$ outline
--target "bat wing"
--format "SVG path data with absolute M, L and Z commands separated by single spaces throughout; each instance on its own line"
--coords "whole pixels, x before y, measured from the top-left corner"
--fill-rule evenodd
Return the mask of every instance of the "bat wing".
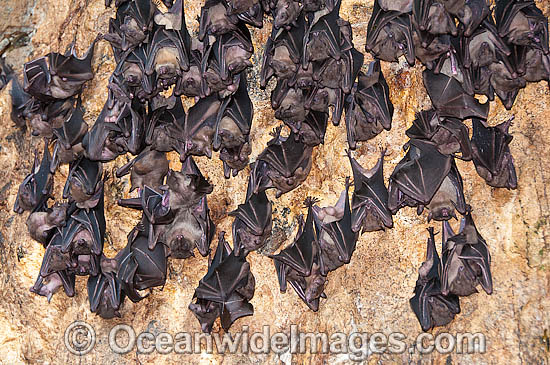
M 31 95 L 41 99 L 48 98 L 49 94 L 49 86 L 51 79 L 51 75 L 48 68 L 46 57 L 41 57 L 41 58 L 25 63 L 23 67 L 24 83 L 24 90 Z
M 378 120 L 383 126 L 387 130 L 391 129 L 391 125 L 394 109 L 394 108 L 389 96 L 389 88 L 380 67 L 380 61 L 377 60 L 370 63 L 366 75 L 359 72 L 356 96 L 359 105 L 366 115 L 370 114 L 378 117 Z M 376 111 L 370 110 L 372 106 L 376 107 Z
M 499 125 L 500 128 L 496 127 L 489 127 L 481 120 L 476 118 L 472 118 L 473 132 L 471 140 L 471 144 L 475 147 L 474 152 L 475 161 L 479 163 L 486 168 L 494 175 L 498 175 L 504 156 L 509 150 L 508 146 L 512 139 L 512 135 L 508 134 L 508 129 L 511 124 L 512 119 Z
M 303 164 L 305 160 L 311 158 L 312 148 L 296 140 L 294 133 L 292 131 L 289 136 L 280 144 L 274 143 L 268 146 L 260 155 L 258 159 L 266 162 L 274 169 L 287 178 L 291 177 L 296 169 Z
M 255 235 L 260 236 L 263 234 L 266 227 L 271 224 L 272 212 L 272 204 L 268 199 L 264 190 L 256 194 L 252 194 L 246 201 L 244 204 L 240 204 L 237 209 L 229 213 L 229 215 L 238 218 L 243 221 L 246 225 Z
M 241 317 L 253 315 L 253 306 L 248 302 L 249 301 L 237 292 L 233 292 L 226 301 L 223 302 L 220 318 L 222 327 L 226 333 L 234 322 Z
M 476 117 L 486 119 L 489 111 L 489 103 L 481 104 L 474 97 L 467 94 L 462 87 L 459 81 L 442 73 L 436 74 L 429 70 L 424 70 L 423 75 L 424 83 L 434 106 L 439 112 L 441 116 L 445 116 L 463 119 L 471 117 Z

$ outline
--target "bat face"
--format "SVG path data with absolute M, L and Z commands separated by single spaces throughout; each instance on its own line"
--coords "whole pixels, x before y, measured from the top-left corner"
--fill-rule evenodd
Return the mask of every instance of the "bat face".
M 166 228 L 166 232 L 164 234 L 164 238 L 169 249 L 170 257 L 177 259 L 183 259 L 193 256 L 194 247 L 200 245 L 201 237 L 203 233 L 198 222 L 192 214 L 190 209 L 180 209 L 176 215 L 174 221 Z
M 352 167 L 355 190 L 352 196 L 351 207 L 351 229 L 355 232 L 370 232 L 393 227 L 393 220 L 392 215 L 387 206 L 388 198 L 388 192 L 384 183 L 383 168 L 383 164 L 384 150 L 377 164 L 371 169 L 366 171 L 352 156 L 348 150 L 348 155 Z
M 430 237 L 428 240 L 428 245 L 426 258 L 419 270 L 419 276 L 414 290 L 415 296 L 410 299 L 410 304 L 420 323 L 423 331 L 428 331 L 434 327 L 443 326 L 447 324 L 453 320 L 456 314 L 460 313 L 459 297 L 453 294 L 443 295 L 441 291 L 440 276 L 440 271 L 441 263 L 435 247 L 435 241 L 433 228 L 429 228 Z
M 210 0 L 212 1 L 207 1 L 201 10 L 199 30 L 199 40 L 202 41 L 207 34 L 220 35 L 230 32 L 237 29 L 236 22 L 234 18 L 228 15 L 225 5 L 220 0 Z
M 99 196 L 103 194 L 103 185 L 102 181 L 103 171 L 102 163 L 89 160 L 83 156 L 81 159 L 73 163 L 70 167 L 70 171 L 68 176 L 63 195 L 66 198 L 70 196 L 80 208 L 92 208 L 96 206 L 99 200 Z
M 474 164 L 478 173 L 490 186 L 497 187 L 505 187 L 509 189 L 515 189 L 517 186 L 517 178 L 512 156 L 509 147 L 512 137 L 508 132 L 508 130 L 512 123 L 513 118 L 494 127 L 487 127 L 480 119 L 472 118 L 473 132 L 471 140 Z
M 192 159 L 192 157 L 188 157 L 184 162 L 182 166 L 182 172 L 170 170 L 167 175 L 166 183 L 168 187 L 170 195 L 170 206 L 173 211 L 183 207 L 186 208 L 196 205 L 203 196 L 212 192 L 213 187 L 204 177 Z
M 31 237 L 44 245 L 46 245 L 51 237 L 53 228 L 60 228 L 65 225 L 68 205 L 66 204 L 56 204 L 50 209 L 44 212 L 36 211 L 30 214 L 26 222 L 27 228 Z
M 301 121 L 305 119 L 306 111 L 304 107 L 305 99 L 301 89 L 289 88 L 286 92 L 279 105 L 275 112 L 275 117 L 284 121 L 286 120 L 293 121 Z M 273 100 L 273 94 L 272 97 Z
M 455 235 L 447 221 L 443 223 L 442 258 L 442 292 L 445 296 L 449 293 L 460 296 L 468 296 L 477 292 L 476 286 L 480 284 L 487 294 L 492 294 L 492 277 L 490 269 L 491 259 L 489 251 L 486 242 L 476 229 L 469 211 L 462 220 L 460 232 Z
M 430 211 L 428 215 L 428 222 L 432 219 L 439 221 L 444 221 L 448 220 L 452 217 L 456 218 L 455 208 L 463 215 L 466 211 L 466 205 L 464 196 L 462 179 L 453 159 L 450 172 L 445 178 L 427 206 Z
M 510 110 L 520 89 L 526 87 L 526 81 L 522 77 L 518 77 L 515 71 L 510 70 L 502 61 L 498 63 L 494 63 L 489 66 L 491 73 L 490 82 L 496 93 L 502 101 L 505 107 Z
M 35 157 L 32 169 L 29 175 L 27 175 L 19 187 L 17 197 L 14 206 L 14 212 L 20 214 L 26 211 L 33 211 L 42 210 L 50 196 L 53 188 L 53 184 L 52 161 L 47 142 L 45 140 L 44 147 L 44 152 L 40 164 L 38 161 L 37 153 L 35 150 Z
M 291 0 L 278 0 L 275 8 L 272 14 L 274 19 L 273 26 L 275 29 L 284 27 L 288 27 L 297 20 L 299 16 L 301 11 L 301 7 L 299 3 Z

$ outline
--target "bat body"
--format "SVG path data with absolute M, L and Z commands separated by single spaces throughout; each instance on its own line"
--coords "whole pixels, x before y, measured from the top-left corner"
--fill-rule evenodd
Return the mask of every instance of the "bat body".
M 73 162 L 69 166 L 70 171 L 66 181 L 63 193 L 63 198 L 71 198 L 79 208 L 89 209 L 95 207 L 103 194 L 103 167 L 101 162 L 92 161 L 82 156 L 79 160 Z
M 455 235 L 447 221 L 443 223 L 442 256 L 442 275 L 441 279 L 442 291 L 443 295 L 453 294 L 459 296 L 467 296 L 478 292 L 476 288 L 479 283 L 487 294 L 491 294 L 493 289 L 491 271 L 490 269 L 491 259 L 487 244 L 483 237 L 478 233 L 469 210 L 462 219 L 460 232 Z
M 351 203 L 351 229 L 355 232 L 368 232 L 393 228 L 393 220 L 392 215 L 388 207 L 388 191 L 384 183 L 383 168 L 383 163 L 384 151 L 376 164 L 371 170 L 364 169 L 352 156 L 348 150 L 348 156 L 353 170 L 354 190 Z
M 459 297 L 453 294 L 445 295 L 442 294 L 440 280 L 441 263 L 435 247 L 435 240 L 433 228 L 429 228 L 430 237 L 428 243 L 426 258 L 419 270 L 419 276 L 414 291 L 415 295 L 410 300 L 410 304 L 421 325 L 423 331 L 428 331 L 433 328 L 446 325 L 453 320 L 456 314 L 460 313 Z
M 66 204 L 55 204 L 53 207 L 44 211 L 36 211 L 30 214 L 26 222 L 27 228 L 31 237 L 38 242 L 46 246 L 52 234 L 53 228 L 60 228 L 64 226 L 66 221 L 67 215 L 66 216 L 68 205 Z
M 512 137 L 507 131 L 512 124 L 513 118 L 494 127 L 488 127 L 485 122 L 476 118 L 472 118 L 473 132 L 471 140 L 473 155 L 473 160 L 478 173 L 490 186 L 497 187 L 503 187 L 514 190 L 517 186 L 517 178 L 512 155 L 509 148 Z
M 143 189 L 146 186 L 156 189 L 164 183 L 164 179 L 169 170 L 169 164 L 165 153 L 154 150 L 145 149 L 135 158 L 121 167 L 116 172 L 116 176 L 120 178 L 130 172 L 131 191 L 137 188 Z

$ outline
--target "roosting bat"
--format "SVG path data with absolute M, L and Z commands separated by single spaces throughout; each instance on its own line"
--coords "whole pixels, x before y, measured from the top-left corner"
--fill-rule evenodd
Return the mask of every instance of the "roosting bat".
M 246 255 L 250 252 L 258 249 L 264 246 L 271 234 L 272 224 L 272 204 L 267 197 L 264 190 L 247 198 L 244 204 L 239 204 L 237 209 L 229 213 L 229 215 L 235 217 L 233 224 L 233 235 L 235 255 Z
M 180 97 L 176 97 L 167 98 L 168 102 L 162 105 L 155 105 L 156 98 L 151 102 L 152 110 L 148 119 L 148 122 L 145 127 L 145 144 L 151 146 L 151 149 L 161 152 L 169 152 L 173 150 L 178 142 L 174 133 L 174 127 L 175 123 L 184 124 L 186 116 Z
M 85 157 L 81 157 L 79 160 L 75 161 L 69 165 L 70 169 L 63 192 L 63 198 L 75 201 L 78 207 L 86 209 L 93 208 L 98 202 L 103 194 L 103 170 L 102 163 L 89 160 Z
M 372 52 L 375 57 L 385 61 L 392 62 L 397 61 L 401 55 L 405 55 L 408 63 L 412 66 L 415 61 L 415 54 L 412 36 L 412 28 L 409 15 L 394 11 L 383 11 L 377 1 L 375 1 L 372 15 L 369 21 L 367 30 L 366 49 L 367 52 Z
M 224 232 L 220 232 L 217 250 L 206 274 L 200 281 L 194 293 L 197 302 L 189 304 L 189 309 L 195 314 L 199 321 L 204 332 L 210 332 L 216 316 L 205 316 L 205 307 L 208 308 L 210 302 L 217 304 L 222 327 L 227 332 L 236 319 L 253 314 L 253 307 L 248 301 L 253 297 L 255 286 L 255 280 L 250 270 L 250 266 L 245 257 L 235 255 L 224 238 Z
M 406 132 L 407 136 L 413 139 L 425 139 L 434 143 L 441 154 L 448 155 L 453 155 L 464 160 L 471 160 L 472 156 L 472 151 L 469 136 L 469 129 L 460 119 L 452 118 L 442 118 L 435 109 L 422 111 L 417 114 L 412 126 Z
M 37 279 L 34 285 L 30 289 L 30 291 L 36 294 L 47 297 L 48 302 L 50 302 L 52 297 L 59 289 L 63 288 L 65 293 L 69 297 L 73 297 L 75 293 L 75 274 L 66 269 L 61 271 L 55 272 L 45 277 L 43 277 L 39 274 Z
M 283 28 L 287 29 L 292 27 L 296 25 L 299 21 L 301 14 L 302 7 L 300 6 L 300 2 L 292 0 L 275 0 L 275 5 L 271 10 L 271 14 L 273 17 L 273 29 L 276 30 Z
M 148 295 L 142 296 L 138 291 L 164 285 L 166 278 L 167 263 L 166 250 L 163 244 L 156 245 L 154 249 L 150 250 L 148 246 L 148 226 L 137 225 L 128 235 L 128 244 L 119 254 L 119 266 L 116 277 L 121 283 L 123 290 L 132 302 L 138 302 Z
M 393 228 L 393 220 L 392 215 L 388 207 L 388 191 L 384 183 L 383 164 L 385 151 L 382 151 L 381 156 L 375 166 L 369 170 L 364 169 L 352 156 L 348 150 L 348 155 L 352 167 L 354 184 L 354 192 L 352 196 L 351 207 L 351 227 L 354 232 L 362 232 L 360 233 L 382 230 L 386 228 Z
M 258 156 L 258 160 L 265 161 L 269 167 L 264 172 L 271 181 L 270 187 L 274 187 L 277 189 L 276 196 L 278 197 L 284 193 L 291 191 L 304 181 L 311 170 L 312 162 L 312 147 L 308 146 L 296 141 L 292 131 L 288 137 L 281 137 L 281 127 L 275 131 L 275 138 L 269 142 L 267 148 Z
M 88 129 L 88 124 L 83 120 L 84 111 L 82 108 L 80 96 L 76 105 L 69 119 L 63 123 L 61 127 L 53 130 L 54 135 L 57 137 L 53 159 L 55 164 L 62 163 L 69 163 L 78 159 L 82 155 L 83 149 L 81 142 Z
M 101 317 L 106 319 L 110 319 L 116 317 L 121 317 L 119 310 L 122 306 L 123 302 L 125 298 L 125 294 L 120 283 L 116 277 L 116 273 L 118 269 L 118 263 L 117 258 L 113 259 L 108 259 L 102 255 L 100 261 L 101 272 L 95 276 L 90 276 L 88 280 L 87 286 L 91 312 L 95 313 Z
M 414 291 L 415 295 L 410 300 L 410 305 L 419 321 L 423 331 L 428 331 L 434 327 L 443 326 L 451 322 L 454 318 L 456 314 L 460 313 L 459 297 L 453 294 L 445 295 L 442 294 L 440 281 L 441 263 L 435 247 L 435 240 L 433 227 L 428 229 L 430 236 L 428 240 L 426 258 L 419 270 L 419 276 Z
M 30 214 L 26 222 L 27 228 L 31 237 L 38 242 L 46 246 L 50 239 L 54 228 L 60 228 L 65 225 L 67 216 L 66 216 L 68 205 L 66 204 L 56 204 L 44 211 L 36 211 Z
M 47 200 L 51 197 L 51 193 L 53 188 L 53 167 L 52 160 L 46 139 L 44 142 L 44 150 L 41 162 L 39 162 L 36 149 L 32 170 L 25 178 L 19 187 L 17 197 L 13 208 L 14 212 L 20 214 L 26 211 L 45 211 Z
M 316 146 L 323 143 L 328 123 L 328 113 L 311 110 L 307 113 L 304 121 L 296 122 L 287 121 L 285 124 L 290 127 L 298 141 L 309 146 Z
M 12 83 L 10 91 L 11 103 L 11 110 L 10 115 L 12 120 L 17 127 L 23 130 L 27 129 L 26 128 L 26 108 L 28 105 L 30 97 L 23 89 L 16 75 L 10 74 L 8 76 Z
M 196 165 L 196 164 L 190 155 L 182 164 L 182 171 L 180 172 L 169 170 L 166 181 L 166 184 L 170 193 L 170 208 L 175 211 L 181 208 L 188 208 L 197 204 L 203 196 L 212 192 L 213 187 L 204 177 Z
M 441 289 L 444 295 L 452 294 L 460 296 L 467 296 L 477 292 L 476 286 L 480 284 L 487 294 L 491 294 L 493 289 L 492 284 L 492 277 L 490 268 L 491 258 L 486 242 L 477 230 L 471 216 L 471 212 L 468 210 L 461 222 L 460 232 L 456 235 L 454 233 L 448 222 L 443 222 L 442 255 L 442 266 Z
M 220 0 L 207 0 L 201 9 L 198 37 L 200 41 L 204 41 L 205 37 L 210 34 L 216 36 L 231 32 L 237 29 L 238 19 L 234 16 L 227 14 L 227 9 L 224 1 Z
M 461 84 L 454 77 L 450 77 L 442 73 L 436 74 L 430 70 L 424 70 L 423 75 L 424 83 L 433 105 L 442 117 L 451 117 L 461 119 L 472 117 L 476 117 L 486 119 L 489 111 L 489 103 L 482 104 L 476 99 L 465 92 Z
M 513 118 L 494 127 L 488 127 L 485 122 L 477 118 L 472 118 L 473 132 L 471 140 L 473 154 L 473 161 L 479 175 L 486 181 L 488 185 L 495 187 L 504 187 L 509 189 L 513 189 L 517 188 L 517 178 L 512 155 L 509 148 L 509 145 L 513 137 L 507 131 L 512 124 Z
M 115 50 L 114 54 L 124 52 L 137 46 L 144 41 L 153 28 L 153 18 L 157 8 L 151 0 L 136 0 L 117 4 L 116 18 L 111 18 L 109 22 L 109 33 L 104 35 L 104 39 L 109 41 Z
M 434 36 L 449 34 L 456 36 L 458 32 L 454 19 L 451 16 L 445 9 L 443 4 L 433 0 L 419 0 L 414 2 L 413 10 L 411 19 L 417 31 L 420 36 L 422 45 L 425 47 L 433 40 Z
M 349 176 L 346 180 L 346 187 L 335 206 L 330 206 L 322 208 L 315 206 L 313 207 L 317 236 L 320 249 L 320 270 L 321 274 L 325 275 L 343 265 L 349 263 L 354 252 L 359 234 L 352 230 L 352 214 L 350 206 L 348 194 L 349 193 Z
M 366 141 L 376 136 L 384 128 L 390 131 L 394 108 L 389 97 L 389 88 L 386 82 L 380 67 L 380 60 L 370 62 L 367 74 L 359 73 L 357 84 L 354 88 L 352 95 L 348 97 L 346 109 L 346 124 L 348 144 L 352 150 L 356 148 L 356 141 Z
M 169 164 L 165 153 L 149 149 L 145 149 L 136 157 L 115 171 L 118 178 L 131 173 L 130 179 L 131 185 L 130 192 L 137 188 L 143 189 L 146 186 L 156 189 L 164 183 L 164 177 L 168 174 L 169 168 Z
M 298 232 L 292 244 L 276 255 L 270 255 L 274 262 L 278 277 L 281 292 L 286 292 L 287 286 L 287 282 L 292 286 L 302 301 L 313 311 L 317 311 L 319 307 L 320 297 L 327 298 L 323 291 L 326 280 L 326 276 L 321 272 L 320 257 L 321 252 L 315 234 L 313 221 L 314 219 L 313 204 L 317 201 L 311 198 L 306 200 L 306 204 L 308 207 L 308 213 L 305 223 L 301 215 L 299 218 L 299 227 Z

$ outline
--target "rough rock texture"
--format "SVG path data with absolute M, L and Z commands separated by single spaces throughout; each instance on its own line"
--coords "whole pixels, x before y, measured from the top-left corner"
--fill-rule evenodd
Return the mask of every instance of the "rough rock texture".
M 187 308 L 197 283 L 207 270 L 207 260 L 201 257 L 170 261 L 168 281 L 163 291 L 157 290 L 137 305 L 126 300 L 122 319 L 104 320 L 89 312 L 85 278 L 77 279 L 77 294 L 73 299 L 57 293 L 50 303 L 29 291 L 38 273 L 44 249 L 28 236 L 25 225 L 26 215 L 15 215 L 12 210 L 18 185 L 30 169 L 33 151 L 42 142 L 11 127 L 8 89 L 0 93 L 0 303 L 0 363 L 178 363 L 182 361 L 188 363 L 349 363 L 349 355 L 313 354 L 239 354 L 222 356 L 217 354 L 170 355 L 130 353 L 118 356 L 108 348 L 108 332 L 115 324 L 126 323 L 137 331 L 199 332 L 201 327 Z M 489 122 L 495 125 L 514 115 L 512 151 L 518 174 L 518 189 L 514 191 L 490 188 L 476 174 L 473 164 L 460 162 L 459 167 L 465 182 L 466 198 L 474 208 L 473 214 L 478 228 L 490 246 L 495 291 L 491 297 L 481 293 L 461 300 L 462 313 L 447 327 L 434 329 L 433 333 L 484 332 L 488 351 L 484 354 L 427 354 L 414 353 L 370 355 L 368 363 L 548 363 L 550 358 L 548 334 L 550 326 L 550 201 L 547 183 L 550 177 L 550 94 L 547 84 L 540 82 L 521 91 L 513 109 L 507 112 L 499 101 L 492 103 Z M 426 216 L 417 216 L 413 209 L 403 209 L 396 217 L 393 231 L 363 234 L 350 264 L 330 274 L 326 292 L 329 300 L 322 300 L 319 313 L 310 312 L 290 288 L 286 294 L 280 294 L 273 263 L 263 254 L 253 253 L 248 256 L 258 286 L 253 301 L 255 315 L 238 320 L 231 329 L 234 334 L 247 325 L 250 333 L 262 330 L 262 325 L 271 324 L 271 332 L 281 331 L 290 332 L 290 324 L 298 324 L 300 331 L 343 332 L 403 332 L 408 347 L 422 330 L 408 304 L 423 259 L 427 234 Z M 106 32 L 109 17 L 114 16 L 114 9 L 105 9 L 103 0 L 11 0 L 0 5 L 0 40 L 7 39 L 7 60 L 20 71 L 23 63 L 51 51 L 63 51 L 74 40 L 82 53 L 99 32 Z M 324 145 L 315 149 L 313 170 L 303 186 L 274 201 L 274 237 L 266 254 L 289 242 L 295 231 L 297 214 L 305 213 L 301 203 L 307 195 L 317 196 L 326 204 L 335 202 L 344 187 L 344 180 L 351 170 L 344 152 L 346 146 L 345 127 L 329 127 Z M 360 163 L 368 167 L 375 165 L 380 147 L 388 147 L 385 163 L 386 178 L 403 155 L 404 131 L 411 124 L 415 112 L 428 107 L 430 102 L 422 85 L 421 65 L 411 68 L 402 62 L 398 64 L 383 63 L 383 69 L 391 89 L 391 98 L 396 108 L 392 130 L 359 147 L 356 155 Z M 231 180 L 224 180 L 221 162 L 214 156 L 213 160 L 197 159 L 201 169 L 216 187 L 208 202 L 218 229 L 230 232 L 232 220 L 226 215 L 244 199 L 247 169 Z M 117 207 L 115 200 L 128 194 L 129 178 L 117 179 L 111 177 L 106 185 L 107 240 L 104 251 L 111 257 L 126 244 L 126 235 L 139 219 L 137 213 Z M 114 60 L 108 42 L 99 42 L 94 59 L 95 78 L 87 86 L 83 97 L 88 125 L 93 123 L 107 97 L 107 80 L 114 67 Z M 250 86 L 256 113 L 251 135 L 254 157 L 262 150 L 276 121 L 269 105 L 269 93 L 259 90 L 257 65 L 251 72 Z M 79 357 L 65 350 L 63 335 L 66 327 L 75 320 L 84 320 L 95 328 L 98 343 L 89 354 Z M 372 8 L 372 1 L 343 0 L 341 16 L 352 23 L 356 48 L 363 51 L 367 24 Z M 189 29 L 196 30 L 201 1 L 187 1 L 185 12 Z M 258 64 L 270 27 L 252 31 L 256 49 L 253 61 Z M 58 197 L 68 170 L 64 166 L 55 178 Z M 108 171 L 126 162 L 128 157 L 121 157 L 107 166 Z M 541 0 L 537 4 L 550 16 L 550 4 Z M 176 156 L 172 156 L 172 168 L 179 168 Z M 217 323 L 213 331 L 222 331 Z

